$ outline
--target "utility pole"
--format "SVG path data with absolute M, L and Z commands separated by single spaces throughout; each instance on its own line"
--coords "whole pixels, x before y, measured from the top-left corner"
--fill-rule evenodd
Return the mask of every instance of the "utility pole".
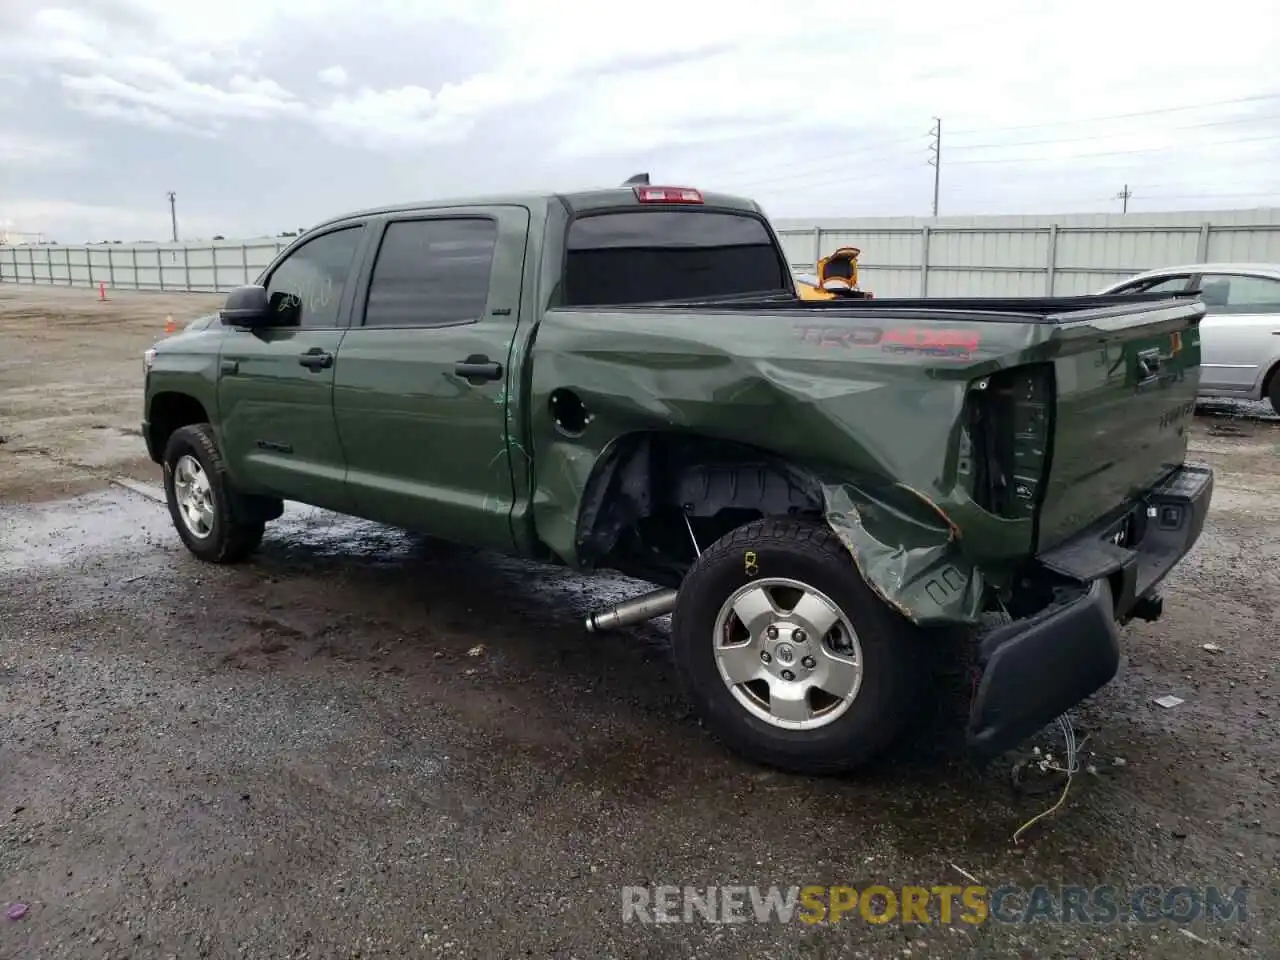
M 927 162 L 935 168 L 933 192 L 932 217 L 937 218 L 939 210 L 940 169 L 941 151 L 941 132 L 942 122 L 940 118 L 934 117 L 934 126 L 929 132 L 934 141 L 928 146 L 932 156 Z
M 174 243 L 178 243 L 178 229 L 176 215 L 176 193 L 173 191 L 168 191 L 167 195 L 171 211 L 172 239 Z
M 1122 213 L 1127 213 L 1128 202 L 1132 194 L 1128 184 L 1126 183 L 1122 191 L 1115 195 L 1115 199 L 1122 199 Z

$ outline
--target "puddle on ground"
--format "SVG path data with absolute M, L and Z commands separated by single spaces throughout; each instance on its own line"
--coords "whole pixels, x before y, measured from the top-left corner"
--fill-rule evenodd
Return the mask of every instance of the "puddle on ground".
M 1254 401 L 1226 398 L 1202 398 L 1197 401 L 1196 416 L 1211 418 L 1243 419 L 1280 424 L 1280 417 L 1268 401 Z
M 167 511 L 163 506 L 122 490 L 110 489 L 72 499 L 12 507 L 0 507 L 0 571 L 28 570 L 34 568 L 64 565 L 87 555 L 140 549 L 152 542 L 170 536 L 176 541 Z
M 652 585 L 607 572 L 589 576 L 567 569 L 445 543 L 388 526 L 289 502 L 282 517 L 269 524 L 258 560 L 272 575 L 329 576 L 336 571 L 377 571 L 394 579 L 398 570 L 409 580 L 437 581 L 441 570 L 471 567 L 476 577 L 487 582 L 486 590 L 528 609 L 570 611 L 575 618 L 653 589 Z M 183 552 L 158 486 L 132 481 L 130 490 L 117 487 L 74 498 L 28 506 L 0 507 L 0 573 L 56 568 L 91 559 L 118 558 L 121 568 L 136 565 L 143 551 Z M 664 635 L 670 618 L 652 620 L 653 640 Z

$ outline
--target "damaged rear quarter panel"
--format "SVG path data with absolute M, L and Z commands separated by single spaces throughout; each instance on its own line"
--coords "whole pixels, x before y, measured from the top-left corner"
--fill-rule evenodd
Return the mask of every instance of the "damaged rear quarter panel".
M 639 432 L 686 434 L 749 445 L 789 464 L 821 485 L 827 522 L 845 543 L 866 580 L 884 599 L 917 624 L 976 622 L 986 583 L 1030 552 L 1031 521 L 1000 519 L 980 509 L 969 496 L 957 463 L 965 394 L 972 381 L 1009 364 L 1047 358 L 1053 347 L 1036 324 L 877 316 L 816 320 L 792 312 L 769 314 L 631 308 L 608 310 L 551 309 L 542 320 L 531 352 L 530 421 L 534 466 L 533 517 L 539 539 L 571 566 L 590 566 L 593 560 L 579 549 L 583 495 L 606 449 Z M 558 427 L 552 412 L 552 393 L 579 398 L 588 416 L 585 425 L 569 432 Z

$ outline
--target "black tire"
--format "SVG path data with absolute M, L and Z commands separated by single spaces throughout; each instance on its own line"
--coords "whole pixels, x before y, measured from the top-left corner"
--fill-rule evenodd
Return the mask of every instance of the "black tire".
M 265 527 L 265 522 L 245 522 L 237 519 L 233 506 L 236 499 L 211 428 L 208 424 L 197 424 L 177 429 L 169 438 L 163 456 L 165 496 L 173 524 L 184 544 L 199 559 L 209 562 L 226 564 L 242 561 L 254 552 L 261 543 Z M 209 482 L 213 512 L 212 526 L 205 537 L 196 536 L 188 527 L 181 510 L 175 489 L 175 469 L 182 457 L 189 455 L 198 462 Z
M 922 632 L 880 599 L 863 580 L 845 546 L 827 526 L 787 519 L 762 519 L 734 530 L 704 551 L 681 584 L 672 623 L 673 652 L 681 683 L 707 727 L 727 746 L 749 759 L 790 772 L 822 775 L 849 772 L 881 754 L 901 733 L 911 713 L 914 692 L 923 690 L 930 679 L 922 666 L 923 640 Z M 736 699 L 718 669 L 713 651 L 716 617 L 733 592 L 755 580 L 774 577 L 800 581 L 823 593 L 847 618 L 861 645 L 863 672 L 860 688 L 845 712 L 824 726 L 808 730 L 780 728 L 754 715 Z M 743 562 L 749 551 L 752 563 Z
M 1268 387 L 1267 397 L 1275 413 L 1280 416 L 1280 367 L 1271 372 Z

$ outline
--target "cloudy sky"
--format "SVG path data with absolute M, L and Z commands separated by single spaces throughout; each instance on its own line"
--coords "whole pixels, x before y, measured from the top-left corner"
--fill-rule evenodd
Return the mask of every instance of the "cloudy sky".
M 177 191 L 181 234 L 186 238 L 275 234 L 351 208 L 410 199 L 529 189 L 555 190 L 614 185 L 642 169 L 659 181 L 752 194 L 773 216 L 928 215 L 933 192 L 929 129 L 942 116 L 941 214 L 1119 210 L 1116 192 L 1131 185 L 1130 211 L 1280 205 L 1280 15 L 1273 1 L 1022 0 L 853 2 L 654 0 L 638 4 L 553 0 L 0 0 L 0 227 L 64 240 L 163 238 L 168 232 L 167 190 Z

